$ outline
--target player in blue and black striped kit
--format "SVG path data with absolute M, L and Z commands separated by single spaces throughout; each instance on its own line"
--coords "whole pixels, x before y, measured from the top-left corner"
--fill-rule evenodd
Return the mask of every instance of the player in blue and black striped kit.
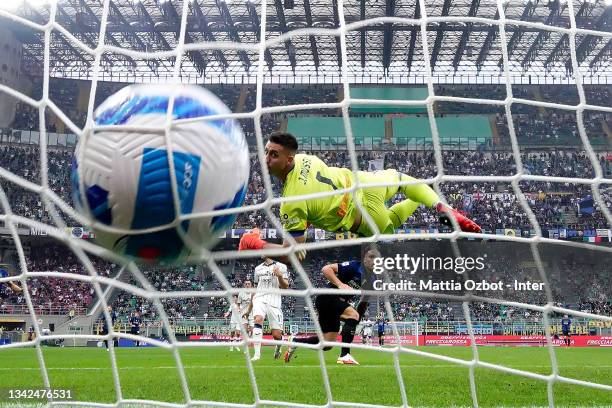
M 379 316 L 376 322 L 377 329 L 378 333 L 379 346 L 381 347 L 384 346 L 384 334 L 387 321 L 387 319 L 386 321 L 382 315 L 380 316 Z
M 130 333 L 134 335 L 139 335 L 140 333 L 140 326 L 142 322 L 140 315 L 138 311 L 135 311 L 133 315 L 130 319 L 130 324 L 131 328 Z M 140 342 L 139 340 L 135 340 L 135 346 L 138 347 L 140 346 Z
M 572 322 L 566 313 L 561 320 L 561 323 L 562 333 L 564 337 L 564 341 L 565 345 L 569 347 L 571 343 L 570 337 L 571 325 Z
M 110 331 L 106 320 L 103 315 L 101 318 L 101 325 L 102 325 L 100 334 L 104 335 L 108 334 Z M 108 306 L 107 309 L 109 314 L 111 318 L 111 323 L 114 328 L 116 323 L 117 317 L 117 313 L 113 310 L 111 306 Z M 115 337 L 113 337 L 113 343 L 115 347 L 118 347 L 118 339 Z M 108 341 L 104 340 L 103 342 L 105 346 L 107 351 L 109 351 Z
M 345 322 L 340 336 L 343 343 L 352 343 L 359 320 L 367 309 L 368 303 L 366 298 L 362 298 L 356 309 L 349 303 L 353 297 L 349 295 L 320 295 L 316 297 L 315 305 L 318 315 L 318 319 L 325 341 L 335 341 L 340 331 L 341 320 Z M 380 256 L 379 250 L 372 246 L 365 253 L 362 261 L 348 261 L 340 263 L 328 264 L 322 268 L 322 272 L 329 282 L 328 287 L 345 290 L 360 289 L 364 283 L 368 281 L 366 276 L 373 268 L 375 258 Z M 350 355 L 350 347 L 342 347 L 340 356 L 337 360 L 337 364 L 355 365 L 359 363 Z M 294 339 L 295 343 L 318 344 L 319 340 L 318 335 Z M 297 347 L 289 347 L 285 355 L 285 362 L 289 362 Z M 324 352 L 333 347 L 323 347 Z

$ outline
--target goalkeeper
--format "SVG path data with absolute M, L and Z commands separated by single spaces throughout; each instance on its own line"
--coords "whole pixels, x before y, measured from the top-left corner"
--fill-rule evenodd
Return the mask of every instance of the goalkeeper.
M 275 132 L 270 136 L 265 148 L 266 163 L 271 175 L 279 179 L 283 183 L 282 196 L 287 197 L 332 191 L 349 188 L 355 183 L 355 175 L 350 169 L 329 167 L 315 155 L 297 154 L 298 142 L 291 133 Z M 411 184 L 402 186 L 370 187 L 356 189 L 355 197 L 372 218 L 381 233 L 391 234 L 407 220 L 421 204 L 434 209 L 440 214 L 442 222 L 446 225 L 453 225 L 448 217 L 453 217 L 463 231 L 479 233 L 481 229 L 477 224 L 457 211 L 441 202 L 439 197 L 431 187 L 426 184 Z M 350 231 L 361 236 L 370 236 L 374 233 L 362 215 L 351 194 L 347 192 L 342 194 L 282 203 L 280 209 L 281 225 L 300 243 L 305 241 L 305 230 L 309 224 L 328 231 Z M 360 183 L 397 183 L 416 179 L 392 169 L 370 172 L 358 171 L 356 176 Z M 239 250 L 250 249 L 279 248 L 278 244 L 268 243 L 260 239 L 257 231 L 242 235 Z M 387 209 L 386 202 L 399 192 L 407 198 Z M 289 246 L 286 240 L 283 245 Z

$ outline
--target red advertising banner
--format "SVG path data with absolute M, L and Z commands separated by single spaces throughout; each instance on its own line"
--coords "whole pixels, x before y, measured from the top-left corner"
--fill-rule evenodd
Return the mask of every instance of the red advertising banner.
M 546 337 L 542 335 L 476 335 L 475 340 L 477 345 L 486 346 L 546 346 Z M 465 335 L 419 335 L 418 340 L 418 346 L 470 346 L 471 344 L 469 336 Z M 612 347 L 612 336 L 573 336 L 570 338 L 572 347 Z M 193 335 L 189 335 L 189 341 L 226 341 L 230 340 L 230 336 Z M 417 345 L 417 337 L 413 335 L 404 335 L 399 337 L 402 346 L 413 346 Z M 394 335 L 385 335 L 385 345 L 393 345 L 398 344 Z M 564 346 L 564 341 L 561 339 L 553 339 L 553 346 Z M 361 336 L 355 336 L 354 343 L 361 343 Z M 271 340 L 273 336 L 265 335 L 263 340 Z M 378 344 L 377 338 L 373 338 L 373 343 Z M 337 341 L 341 343 L 341 338 L 339 335 Z
M 496 346 L 542 346 L 546 345 L 546 337 L 542 335 L 476 335 L 475 340 L 477 345 Z M 471 342 L 469 336 L 465 335 L 429 335 L 429 336 L 419 336 L 419 345 L 460 346 L 470 346 Z M 580 347 L 612 347 L 612 336 L 572 336 L 570 345 Z M 563 346 L 565 342 L 561 339 L 553 339 L 552 343 L 556 346 Z

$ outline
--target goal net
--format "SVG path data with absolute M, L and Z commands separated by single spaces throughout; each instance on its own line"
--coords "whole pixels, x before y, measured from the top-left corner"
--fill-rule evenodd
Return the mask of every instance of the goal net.
M 611 180 L 604 172 L 602 156 L 589 136 L 589 117 L 612 114 L 610 103 L 592 103 L 585 93 L 585 83 L 598 83 L 598 73 L 610 68 L 610 24 L 588 28 L 576 22 L 587 2 L 609 20 L 610 10 L 603 2 L 550 1 L 550 8 L 559 6 L 567 26 L 547 23 L 505 15 L 515 2 L 482 2 L 495 9 L 495 16 L 479 17 L 477 4 L 467 15 L 450 15 L 450 1 L 416 2 L 412 16 L 396 16 L 389 0 L 384 14 L 347 20 L 347 9 L 357 10 L 361 3 L 338 0 L 322 6 L 330 23 L 313 26 L 309 12 L 301 29 L 288 27 L 280 11 L 294 1 L 248 0 L 238 27 L 250 16 L 259 22 L 243 43 L 231 29 L 227 41 L 215 39 L 199 0 L 133 0 L 130 4 L 142 21 L 122 21 L 116 0 L 68 2 L 32 1 L 46 13 L 0 5 L 0 21 L 43 38 L 41 96 L 35 99 L 2 82 L 0 92 L 30 107 L 39 132 L 36 177 L 17 170 L 19 157 L 0 169 L 0 228 L 3 232 L 2 256 L 13 245 L 16 257 L 0 262 L 13 264 L 19 271 L 0 277 L 0 283 L 14 282 L 22 287 L 23 307 L 19 314 L 31 316 L 33 334 L 22 342 L 0 343 L 1 356 L 32 346 L 35 351 L 27 365 L 48 392 L 66 384 L 56 363 L 42 346 L 44 341 L 61 340 L 66 344 L 108 341 L 110 364 L 106 370 L 114 392 L 100 401 L 75 399 L 68 404 L 83 406 L 380 406 L 451 405 L 453 400 L 422 399 L 420 394 L 436 390 L 411 388 L 409 357 L 414 369 L 436 365 L 450 377 L 461 367 L 467 398 L 458 405 L 496 404 L 480 385 L 490 373 L 500 373 L 537 386 L 545 395 L 534 404 L 556 406 L 560 391 L 578 386 L 586 396 L 580 402 L 590 406 L 589 393 L 603 406 L 612 394 L 610 378 L 570 371 L 554 349 L 564 343 L 559 321 L 564 314 L 588 327 L 611 327 L 610 311 L 565 307 L 564 291 L 601 285 L 605 294 L 612 249 L 604 233 L 592 237 L 595 243 L 568 240 L 562 231 L 542 224 L 542 215 L 550 209 L 532 204 L 552 186 L 578 188 L 605 231 L 612 229 Z M 382 320 L 385 347 L 377 347 L 377 325 L 373 325 L 373 345 L 353 343 L 354 354 L 384 356 L 382 361 L 362 364 L 373 378 L 383 365 L 395 380 L 395 399 L 349 399 L 335 387 L 342 381 L 323 348 L 341 349 L 341 340 L 310 345 L 265 339 L 264 345 L 299 346 L 300 358 L 311 358 L 309 369 L 321 372 L 321 400 L 273 393 L 270 378 L 277 382 L 293 382 L 297 372 L 261 375 L 256 363 L 245 357 L 238 388 L 248 388 L 248 401 L 231 399 L 231 386 L 222 393 L 199 389 L 195 377 L 202 375 L 214 384 L 214 364 L 190 365 L 194 350 L 205 353 L 237 344 L 247 352 L 252 343 L 243 327 L 238 343 L 215 326 L 197 335 L 209 341 L 191 341 L 177 332 L 176 315 L 204 303 L 228 308 L 234 294 L 256 291 L 232 286 L 231 272 L 254 267 L 259 257 L 236 251 L 237 240 L 190 260 L 192 276 L 211 276 L 207 284 L 191 288 L 174 286 L 182 278 L 176 269 L 141 267 L 105 250 L 89 239 L 88 230 L 71 227 L 88 224 L 65 199 L 67 190 L 56 178 L 58 167 L 69 166 L 50 157 L 50 137 L 59 138 L 47 130 L 49 114 L 59 119 L 78 138 L 84 134 L 74 115 L 52 102 L 51 76 L 69 72 L 69 66 L 52 65 L 52 45 L 62 44 L 70 58 L 90 61 L 82 77 L 91 79 L 86 125 L 90 126 L 103 77 L 110 72 L 108 55 L 171 69 L 163 81 L 173 84 L 184 82 L 182 64 L 195 65 L 200 51 L 221 65 L 225 54 L 252 61 L 243 80 L 255 88 L 253 109 L 231 115 L 253 125 L 252 176 L 264 186 L 259 196 L 240 209 L 250 223 L 263 223 L 293 243 L 286 249 L 261 252 L 270 256 L 288 255 L 294 287 L 276 292 L 305 310 L 308 331 L 323 338 L 313 300 L 316 295 L 336 293 L 320 277 L 321 266 L 361 252 L 361 246 L 377 242 L 386 259 L 407 254 L 412 260 L 450 259 L 453 267 L 422 267 L 418 273 L 396 264 L 382 272 L 378 285 L 352 294 L 370 296 L 370 318 Z M 417 214 L 393 234 L 381 234 L 363 207 L 358 205 L 374 235 L 359 238 L 347 233 L 339 237 L 315 229 L 308 231 L 308 243 L 298 244 L 282 231 L 276 208 L 288 198 L 279 197 L 265 164 L 264 147 L 270 116 L 320 112 L 314 126 L 323 126 L 325 116 L 337 115 L 344 137 L 341 143 L 310 139 L 304 146 L 355 172 L 379 168 L 397 160 L 400 138 L 385 133 L 373 143 L 388 146 L 380 155 L 369 153 L 361 130 L 369 123 L 352 120 L 364 106 L 385 107 L 409 117 L 403 126 L 382 122 L 399 132 L 419 126 L 431 136 L 427 142 L 408 141 L 404 150 L 421 150 L 415 161 L 424 160 L 422 179 L 436 190 L 445 202 L 469 208 L 468 202 L 489 201 L 488 211 L 494 218 L 504 208 L 527 225 L 522 235 L 513 224 L 478 235 L 440 227 L 428 212 L 432 227 L 411 230 L 410 222 L 422 221 Z M 496 42 L 501 56 L 487 82 L 499 84 L 504 93 L 497 98 L 443 94 L 437 83 L 457 69 L 431 66 L 441 51 L 436 35 L 445 30 L 468 31 L 479 26 L 483 43 Z M 329 37 L 338 51 L 333 69 L 323 64 L 311 73 L 316 82 L 340 84 L 338 101 L 263 105 L 267 85 L 286 82 L 269 64 L 269 49 L 282 48 L 289 60 L 302 53 L 291 40 L 305 37 L 316 51 L 316 41 Z M 515 110 L 554 110 L 560 122 L 567 114 L 575 121 L 582 161 L 593 170 L 589 175 L 568 176 L 572 171 L 540 173 L 521 145 Z M 352 87 L 369 71 L 365 49 L 362 63 L 349 59 L 347 48 L 362 38 L 370 45 L 369 25 L 381 28 L 381 42 L 393 41 L 393 26 L 413 34 L 409 52 L 420 55 L 420 66 L 376 65 L 370 78 L 413 69 L 406 77 L 416 82 L 422 77 L 425 91 L 419 98 L 374 99 Z M 460 151 L 487 147 L 480 142 L 457 142 L 458 152 L 454 152 L 442 126 L 454 126 L 437 115 L 443 104 L 497 108 L 498 128 L 507 131 L 505 158 L 489 152 L 487 160 L 507 160 L 509 173 L 447 172 L 449 154 L 468 169 L 470 165 Z M 558 41 L 558 51 L 567 54 L 564 81 L 575 89 L 577 103 L 567 103 L 524 94 L 519 85 L 531 74 L 509 57 L 521 43 L 519 28 L 534 34 L 534 42 Z M 89 295 L 103 322 L 91 321 L 85 333 L 66 322 L 62 332 L 47 334 L 39 317 L 53 312 L 34 301 L 45 286 L 57 291 L 64 281 Z M 163 367 L 153 366 L 134 378 L 123 365 L 125 356 L 116 341 L 139 341 L 167 352 Z M 157 325 L 151 337 L 118 328 L 108 307 L 117 296 L 134 309 L 153 311 Z M 40 247 L 26 252 L 21 230 L 63 246 L 83 272 L 53 270 L 54 261 L 30 261 L 54 254 Z M 536 368 L 493 357 L 479 345 L 524 345 L 532 342 L 543 347 Z M 150 52 L 134 32 L 148 30 L 154 43 L 169 42 L 153 28 L 173 23 L 152 20 L 146 13 L 149 6 L 159 7 L 165 19 L 176 18 L 175 44 L 167 50 Z M 172 368 L 176 400 L 156 400 L 126 390 Z M 79 39 L 65 26 L 68 8 L 76 13 L 73 29 L 82 24 L 90 33 Z M 460 356 L 421 346 L 456 343 L 469 346 Z M 22 212 L 24 197 L 40 200 L 39 217 Z M 114 32 L 122 27 L 133 47 L 119 47 Z M 501 313 L 521 315 L 521 326 L 503 324 Z M 51 392 L 40 398 L 55 406 L 69 403 Z M 215 7 L 230 15 L 231 0 L 216 0 Z M 602 54 L 604 62 L 584 63 L 587 53 Z M 354 195 L 365 186 L 358 182 L 348 190 L 334 193 Z M 196 20 L 204 36 L 199 40 L 188 26 Z M 578 281 L 569 275 L 589 270 L 588 277 Z M 102 11 L 94 23 L 88 4 Z M 486 259 L 487 270 L 475 268 L 476 259 Z M 475 65 L 473 83 L 485 80 Z M 541 2 L 520 2 L 526 11 Z M 300 262 L 298 252 L 305 250 L 310 261 Z M 527 62 L 538 49 L 526 50 L 523 55 Z M 9 383 L 11 388 L 29 388 L 26 383 Z M 456 260 L 474 259 L 472 268 Z M 48 23 L 37 21 L 36 14 L 48 16 Z M 390 48 L 380 57 L 394 59 Z M 273 36 L 268 27 L 284 27 Z M 601 83 L 610 82 L 610 75 L 603 73 Z M 417 163 L 404 170 L 419 172 Z M 242 103 L 251 96 L 235 95 Z M 305 0 L 307 11 L 316 2 Z M 170 131 L 173 122 L 160 130 Z

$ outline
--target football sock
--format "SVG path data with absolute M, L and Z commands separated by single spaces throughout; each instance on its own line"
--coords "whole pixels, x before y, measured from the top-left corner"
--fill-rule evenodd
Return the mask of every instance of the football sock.
M 354 319 L 346 319 L 342 330 L 341 337 L 343 343 L 352 343 L 358 323 L 358 320 Z M 342 347 L 340 357 L 342 357 L 350 353 L 350 347 Z
M 261 343 L 263 335 L 262 325 L 258 324 L 255 324 L 253 329 L 254 351 L 254 355 L 256 356 L 260 356 L 261 347 Z

